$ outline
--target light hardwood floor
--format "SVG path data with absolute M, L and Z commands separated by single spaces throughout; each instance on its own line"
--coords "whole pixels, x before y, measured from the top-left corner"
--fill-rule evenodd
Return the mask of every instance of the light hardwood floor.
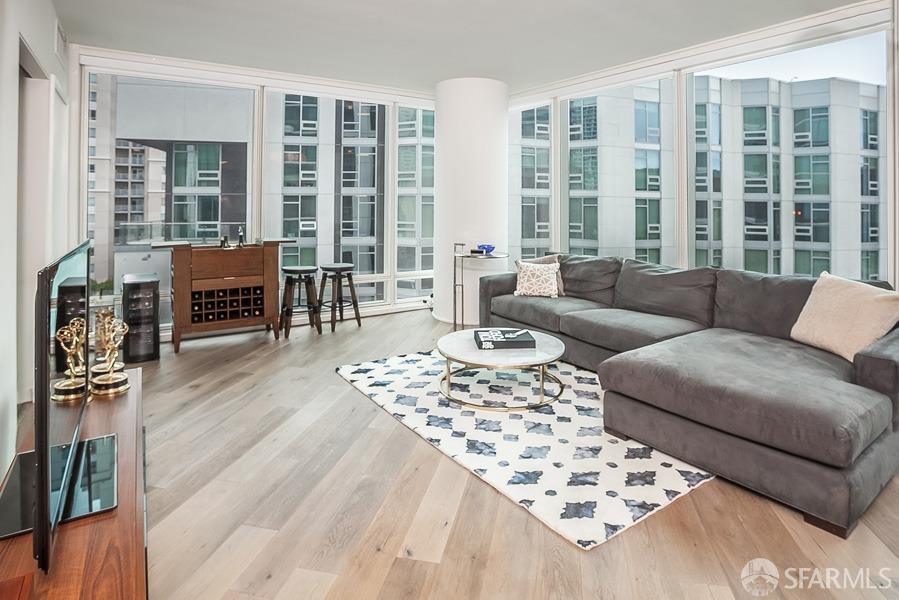
M 847 541 L 805 524 L 799 514 L 718 478 L 589 553 L 576 548 L 393 419 L 334 373 L 338 365 L 433 348 L 438 337 L 450 329 L 422 311 L 364 319 L 361 330 L 348 321 L 320 337 L 303 327 L 293 329 L 289 342 L 258 332 L 186 341 L 177 357 L 166 344 L 160 362 L 144 366 L 144 400 L 148 450 L 149 568 L 151 599 L 450 598 L 653 598 L 706 599 L 747 598 L 738 578 L 743 565 L 754 557 L 766 557 L 781 567 L 889 568 L 899 581 L 899 477 L 883 493 Z M 854 598 L 859 592 L 780 590 L 769 598 Z M 893 590 L 863 592 L 866 598 L 899 598 L 899 582 Z

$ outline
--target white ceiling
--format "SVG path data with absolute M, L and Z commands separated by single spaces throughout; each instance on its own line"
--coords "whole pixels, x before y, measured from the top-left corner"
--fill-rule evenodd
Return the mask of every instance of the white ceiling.
M 431 92 L 435 83 L 450 77 L 481 76 L 507 81 L 512 92 L 704 42 L 849 4 L 848 0 L 328 0 L 55 0 L 61 21 L 71 42 L 103 47 L 355 81 Z

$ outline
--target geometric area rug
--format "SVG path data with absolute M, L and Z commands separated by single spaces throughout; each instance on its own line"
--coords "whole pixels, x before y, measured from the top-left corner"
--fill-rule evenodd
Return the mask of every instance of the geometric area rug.
M 548 367 L 566 385 L 562 396 L 552 404 L 528 411 L 502 412 L 469 408 L 446 399 L 439 391 L 438 382 L 444 371 L 445 359 L 434 350 L 338 367 L 337 372 L 363 393 L 428 442 L 526 510 L 550 528 L 585 551 L 599 545 L 713 478 L 710 474 L 633 440 L 626 442 L 603 432 L 602 392 L 595 374 L 560 362 Z M 533 397 L 536 375 L 530 372 L 471 370 L 452 376 L 454 395 L 490 405 L 503 405 L 508 401 Z M 554 394 L 558 388 L 547 382 L 547 390 Z

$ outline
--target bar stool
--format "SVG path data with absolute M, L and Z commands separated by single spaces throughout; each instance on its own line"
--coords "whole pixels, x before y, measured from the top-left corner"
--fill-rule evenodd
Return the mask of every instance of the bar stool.
M 302 280 L 305 286 L 306 298 L 306 306 L 310 326 L 315 327 L 318 333 L 322 334 L 321 313 L 321 306 L 316 295 L 315 284 L 315 278 L 318 268 L 314 266 L 286 266 L 281 269 L 285 276 L 285 281 L 280 318 L 280 327 L 284 332 L 285 339 L 289 338 L 292 318 L 295 288 L 298 281 Z
M 352 305 L 357 325 L 361 327 L 361 319 L 359 313 L 357 298 L 352 276 L 353 264 L 349 263 L 335 263 L 321 266 L 322 274 L 320 288 L 321 308 L 331 308 L 331 331 L 335 332 L 337 312 L 339 312 L 340 321 L 344 321 L 344 307 Z M 326 284 L 329 279 L 331 280 L 331 300 L 323 301 Z M 351 295 L 351 301 L 343 298 L 343 282 L 345 278 Z

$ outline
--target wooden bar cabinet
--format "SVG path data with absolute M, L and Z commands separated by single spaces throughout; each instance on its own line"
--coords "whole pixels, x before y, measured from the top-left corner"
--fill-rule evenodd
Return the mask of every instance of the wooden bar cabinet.
M 279 246 L 284 240 L 264 240 L 258 243 L 239 247 L 194 246 L 187 242 L 161 242 L 153 244 L 153 248 L 170 248 L 172 276 L 172 312 L 173 316 L 172 337 L 175 353 L 179 352 L 183 334 L 204 333 L 263 325 L 272 330 L 277 340 L 279 336 Z

